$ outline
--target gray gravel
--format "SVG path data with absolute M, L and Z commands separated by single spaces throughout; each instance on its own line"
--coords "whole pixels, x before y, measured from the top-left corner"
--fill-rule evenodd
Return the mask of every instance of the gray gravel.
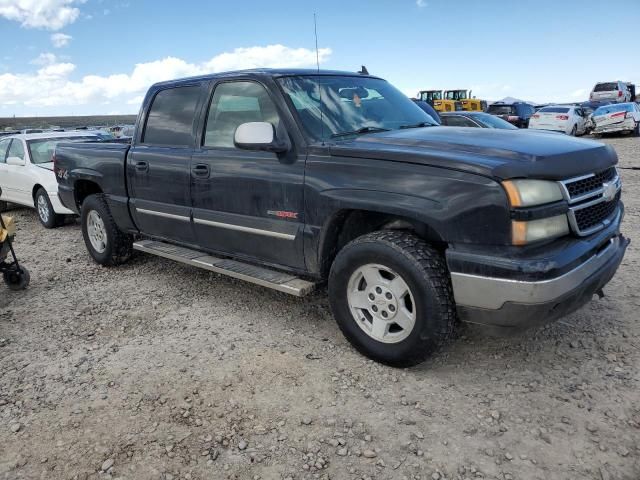
M 123 267 L 108 269 L 95 265 L 87 256 L 77 221 L 48 232 L 38 224 L 34 211 L 15 209 L 18 228 L 17 251 L 32 273 L 32 285 L 26 292 L 10 292 L 0 285 L 0 478 L 9 479 L 355 479 L 550 479 L 637 480 L 640 476 L 640 420 L 638 246 L 632 242 L 620 271 L 606 289 L 607 296 L 550 326 L 508 339 L 485 338 L 479 331 L 464 328 L 458 341 L 432 360 L 409 370 L 394 370 L 364 359 L 349 346 L 332 320 L 324 293 L 302 300 L 142 254 Z M 619 153 L 627 210 L 623 232 L 637 240 L 640 200 L 640 138 L 605 138 Z

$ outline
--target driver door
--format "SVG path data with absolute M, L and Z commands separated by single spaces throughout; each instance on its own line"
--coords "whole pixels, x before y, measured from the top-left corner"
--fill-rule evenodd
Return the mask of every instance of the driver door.
M 281 114 L 264 86 L 252 80 L 222 81 L 215 85 L 208 110 L 200 147 L 194 152 L 191 165 L 191 185 L 194 226 L 198 243 L 205 248 L 235 257 L 242 257 L 268 263 L 300 269 L 304 268 L 303 241 L 303 191 L 305 156 L 297 153 L 295 145 L 287 153 L 277 154 L 273 152 L 244 150 L 234 146 L 234 134 L 238 126 L 247 122 L 270 122 L 282 135 L 286 135 Z

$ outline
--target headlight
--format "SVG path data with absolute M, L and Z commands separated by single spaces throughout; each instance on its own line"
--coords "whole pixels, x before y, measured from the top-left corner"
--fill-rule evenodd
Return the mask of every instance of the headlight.
M 520 179 L 504 181 L 502 184 L 506 192 L 512 207 L 527 207 L 540 205 L 562 200 L 563 198 L 562 192 L 558 183 L 553 181 L 539 180 Z
M 557 216 L 529 221 L 512 221 L 512 243 L 515 245 L 525 245 L 537 241 L 551 239 L 569 234 L 569 227 L 566 213 Z

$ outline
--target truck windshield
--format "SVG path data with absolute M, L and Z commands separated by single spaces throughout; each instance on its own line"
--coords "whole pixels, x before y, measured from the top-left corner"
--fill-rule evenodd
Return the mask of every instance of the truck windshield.
M 407 97 L 384 80 L 367 77 L 317 75 L 319 76 L 296 76 L 279 78 L 279 83 L 293 104 L 307 134 L 315 140 L 323 140 L 329 138 L 347 138 L 358 135 L 396 129 L 437 125 L 434 120 Z

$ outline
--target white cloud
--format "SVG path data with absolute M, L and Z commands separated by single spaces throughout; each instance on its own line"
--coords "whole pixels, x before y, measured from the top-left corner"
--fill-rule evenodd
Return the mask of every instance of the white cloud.
M 50 36 L 52 44 L 56 48 L 60 48 L 64 47 L 68 45 L 72 39 L 72 36 L 62 33 L 55 33 Z
M 54 30 L 58 30 L 69 24 L 73 23 L 79 17 L 80 11 L 75 5 L 83 3 L 87 0 L 0 0 L 0 16 L 12 21 L 20 22 L 21 26 L 27 28 L 34 28 Z
M 314 66 L 316 61 L 316 51 L 302 48 L 295 49 L 280 45 L 270 45 L 237 49 L 217 55 L 207 61 L 199 63 L 190 63 L 180 58 L 170 57 L 150 62 L 137 64 L 130 73 L 117 73 L 105 76 L 97 75 L 87 75 L 78 80 L 69 78 L 76 66 L 71 63 L 63 63 L 52 53 L 42 53 L 31 62 L 42 67 L 34 73 L 10 73 L 0 74 L 0 107 L 4 105 L 22 105 L 26 111 L 30 107 L 55 107 L 62 108 L 80 105 L 90 105 L 96 107 L 107 100 L 122 105 L 139 105 L 147 88 L 155 82 L 182 77 L 237 69 L 263 67 L 281 67 L 286 68 Z M 320 63 L 326 62 L 331 54 L 331 49 L 323 48 L 319 50 Z M 96 108 L 95 114 L 103 113 Z
M 57 59 L 56 55 L 52 53 L 41 53 L 39 56 L 31 60 L 30 63 L 36 65 L 50 65 L 56 63 Z
M 581 88 L 574 91 L 570 94 L 571 97 L 576 98 L 581 98 L 585 97 L 589 94 L 590 90 L 586 88 Z
M 416 0 L 416 4 L 419 8 L 423 8 L 429 5 L 428 4 L 426 1 L 426 0 Z

